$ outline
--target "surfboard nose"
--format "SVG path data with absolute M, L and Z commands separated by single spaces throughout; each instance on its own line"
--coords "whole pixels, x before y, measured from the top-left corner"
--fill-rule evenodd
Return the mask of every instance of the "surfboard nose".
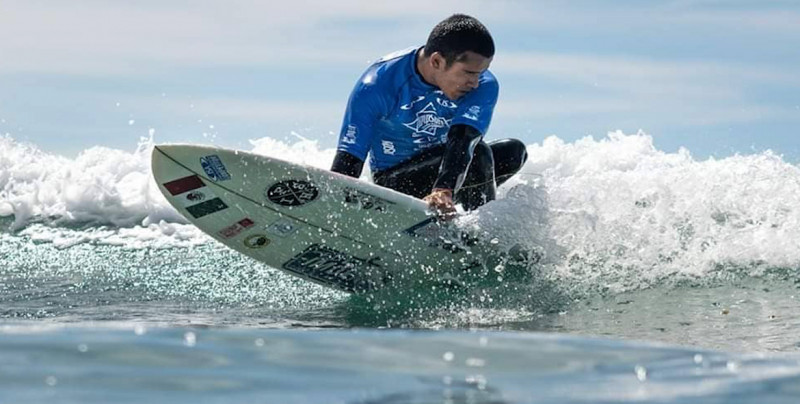
M 226 150 L 219 147 L 176 143 L 174 144 L 159 144 L 154 146 L 151 157 L 151 161 L 154 162 L 162 157 L 173 160 L 182 160 L 191 156 L 199 156 L 217 153 L 221 150 Z

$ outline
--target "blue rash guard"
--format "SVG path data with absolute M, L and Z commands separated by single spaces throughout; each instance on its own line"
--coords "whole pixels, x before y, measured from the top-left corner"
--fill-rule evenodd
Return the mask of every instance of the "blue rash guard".
M 358 81 L 350 96 L 338 142 L 338 150 L 345 152 L 363 161 L 370 155 L 369 163 L 373 173 L 385 170 L 405 161 L 428 148 L 446 143 L 449 129 L 452 125 L 461 124 L 472 126 L 483 135 L 488 129 L 498 96 L 499 89 L 497 81 L 493 74 L 487 70 L 481 73 L 478 87 L 456 100 L 451 100 L 438 88 L 425 82 L 416 67 L 417 55 L 421 48 L 411 48 L 387 55 L 370 66 Z

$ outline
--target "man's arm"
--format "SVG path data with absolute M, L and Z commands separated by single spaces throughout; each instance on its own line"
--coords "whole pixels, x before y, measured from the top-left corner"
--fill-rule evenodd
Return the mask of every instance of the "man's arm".
M 331 167 L 331 171 L 357 178 L 361 175 L 364 163 L 367 157 L 374 133 L 374 123 L 383 115 L 386 108 L 385 94 L 378 86 L 379 81 L 376 77 L 376 72 L 374 68 L 370 68 L 364 73 L 351 92 L 348 102 L 340 132 L 336 155 Z
M 433 208 L 445 217 L 454 215 L 456 211 L 453 197 L 463 184 L 473 156 L 475 147 L 482 138 L 482 133 L 470 125 L 458 124 L 452 126 L 449 131 L 447 144 L 438 176 L 432 191 L 424 200 Z
M 363 169 L 364 161 L 353 155 L 347 152 L 339 150 L 336 154 L 331 169 L 331 171 L 343 174 L 355 178 L 359 178 Z
M 434 185 L 434 189 L 450 189 L 455 193 L 460 189 L 464 182 L 467 171 L 471 162 L 475 147 L 481 139 L 482 135 L 478 130 L 471 126 L 462 124 L 458 124 L 451 127 L 448 133 L 448 139 L 446 148 L 440 168 L 439 175 Z
M 448 136 L 447 147 L 436 183 L 432 192 L 424 200 L 432 207 L 447 216 L 455 213 L 455 207 L 453 201 L 453 196 L 463 184 L 468 169 L 471 163 L 475 147 L 488 129 L 499 93 L 499 86 L 495 77 L 487 70 L 482 74 L 479 87 L 466 95 L 459 103 L 459 107 L 452 122 Z

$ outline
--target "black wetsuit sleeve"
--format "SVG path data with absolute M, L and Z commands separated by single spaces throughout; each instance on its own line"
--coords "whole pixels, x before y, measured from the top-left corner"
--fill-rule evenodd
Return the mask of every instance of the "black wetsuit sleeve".
M 339 150 L 336 154 L 331 169 L 331 171 L 339 173 L 356 178 L 360 177 L 363 167 L 364 161 L 346 152 Z
M 461 124 L 456 124 L 451 127 L 448 133 L 448 139 L 445 153 L 444 154 L 438 177 L 433 188 L 450 189 L 455 193 L 460 189 L 464 182 L 466 174 L 472 159 L 475 147 L 482 138 L 482 133 L 472 126 Z

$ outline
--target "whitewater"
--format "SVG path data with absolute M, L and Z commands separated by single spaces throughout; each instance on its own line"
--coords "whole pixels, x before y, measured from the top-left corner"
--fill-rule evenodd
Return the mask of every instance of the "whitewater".
M 390 291 L 369 299 L 335 292 L 285 274 L 226 249 L 188 223 L 164 199 L 150 175 L 150 154 L 158 139 L 152 130 L 132 152 L 93 146 L 72 159 L 49 153 L 8 136 L 0 138 L 0 370 L 0 402 L 131 402 L 168 396 L 171 402 L 635 402 L 796 402 L 800 395 L 800 313 L 797 300 L 800 273 L 800 168 L 771 151 L 697 160 L 689 150 L 659 151 L 650 135 L 615 133 L 568 142 L 554 136 L 528 146 L 529 159 L 522 171 L 499 189 L 498 200 L 458 219 L 458 226 L 492 235 L 500 246 L 522 245 L 544 257 L 539 263 L 514 268 L 514 274 L 493 268 L 487 275 L 504 277 L 506 282 L 454 297 L 435 296 L 425 289 L 399 295 Z M 266 138 L 251 140 L 251 152 L 327 169 L 336 152 L 298 135 L 292 142 Z

